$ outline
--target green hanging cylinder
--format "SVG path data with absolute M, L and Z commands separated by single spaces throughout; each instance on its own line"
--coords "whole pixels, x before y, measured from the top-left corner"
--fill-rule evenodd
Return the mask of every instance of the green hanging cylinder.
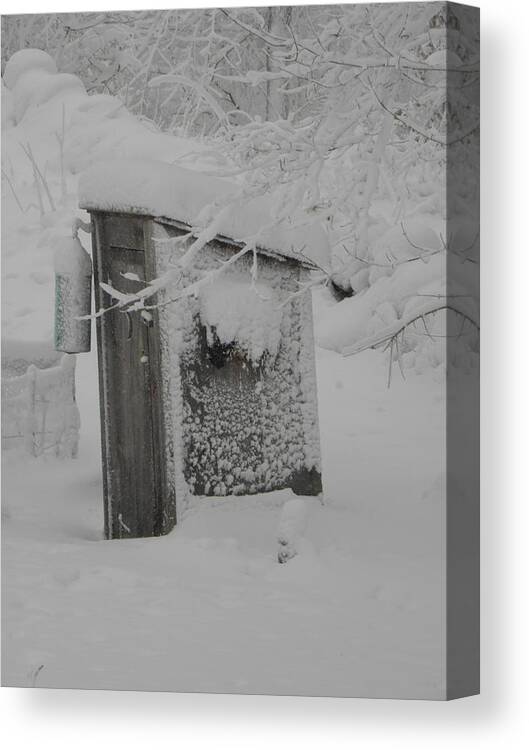
M 71 237 L 60 240 L 54 257 L 55 271 L 55 320 L 54 341 L 56 350 L 68 353 L 79 353 L 91 351 L 91 319 L 78 319 L 91 314 L 91 291 L 92 263 L 89 255 L 83 247 L 77 237 Z

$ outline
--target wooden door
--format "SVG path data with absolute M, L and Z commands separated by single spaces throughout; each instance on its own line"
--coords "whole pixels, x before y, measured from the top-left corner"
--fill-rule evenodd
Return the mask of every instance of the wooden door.
M 164 464 L 162 387 L 160 381 L 159 332 L 156 314 L 149 320 L 138 311 L 126 312 L 118 308 L 107 313 L 98 319 L 98 342 L 105 497 L 105 533 L 107 538 L 118 538 L 156 536 L 167 532 L 175 523 L 167 524 L 167 491 Z M 142 223 L 132 217 L 126 219 L 107 216 L 96 222 L 97 230 L 96 294 L 99 309 L 111 307 L 114 300 L 98 286 L 100 280 L 125 293 L 135 292 L 144 286 L 146 278 L 146 261 Z

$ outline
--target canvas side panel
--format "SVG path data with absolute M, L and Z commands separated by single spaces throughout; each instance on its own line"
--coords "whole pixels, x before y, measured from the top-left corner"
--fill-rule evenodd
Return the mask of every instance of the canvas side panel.
M 447 663 L 447 698 L 451 699 L 479 693 L 479 8 L 447 3 L 447 34 L 447 281 L 447 480 L 446 513 L 447 535 Z

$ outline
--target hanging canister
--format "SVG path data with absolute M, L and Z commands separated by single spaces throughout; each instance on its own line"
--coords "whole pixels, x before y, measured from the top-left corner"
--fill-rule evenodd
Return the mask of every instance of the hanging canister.
M 60 239 L 54 256 L 55 273 L 55 349 L 67 353 L 78 353 L 90 351 L 91 339 L 91 319 L 81 319 L 91 314 L 91 288 L 92 266 L 91 259 L 76 235 L 73 237 Z

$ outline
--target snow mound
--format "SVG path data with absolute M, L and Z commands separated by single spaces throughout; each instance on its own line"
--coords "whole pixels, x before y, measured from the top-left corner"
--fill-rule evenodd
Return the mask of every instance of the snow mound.
M 71 74 L 61 73 L 54 74 L 41 70 L 32 70 L 22 74 L 13 89 L 16 122 L 20 122 L 30 108 L 39 106 L 59 96 L 63 96 L 72 93 L 85 94 L 84 86 L 79 78 Z
M 3 79 L 5 84 L 9 89 L 13 89 L 19 78 L 25 73 L 29 71 L 43 71 L 51 74 L 57 73 L 57 69 L 55 61 L 49 54 L 42 50 L 38 49 L 22 49 L 13 54 L 6 64 Z
M 276 215 L 276 195 L 270 194 L 265 196 L 248 198 L 242 195 L 240 187 L 237 183 L 176 165 L 168 165 L 160 161 L 140 160 L 120 160 L 99 164 L 87 170 L 81 177 L 79 189 L 80 206 L 87 209 L 141 214 L 167 218 L 182 222 L 194 228 L 205 228 L 214 221 L 219 234 L 238 242 L 254 242 L 261 249 L 310 264 L 328 265 L 329 243 L 325 232 L 318 220 L 299 210 L 295 215 L 281 218 Z
M 270 288 L 253 288 L 248 284 L 248 275 L 233 275 L 228 279 L 224 279 L 222 284 L 211 283 L 201 288 L 200 295 L 201 320 L 206 326 L 209 337 L 214 332 L 222 343 L 229 343 L 235 341 L 246 350 L 253 361 L 258 361 L 265 351 L 274 356 L 277 352 L 280 344 L 282 310 L 279 299 Z

